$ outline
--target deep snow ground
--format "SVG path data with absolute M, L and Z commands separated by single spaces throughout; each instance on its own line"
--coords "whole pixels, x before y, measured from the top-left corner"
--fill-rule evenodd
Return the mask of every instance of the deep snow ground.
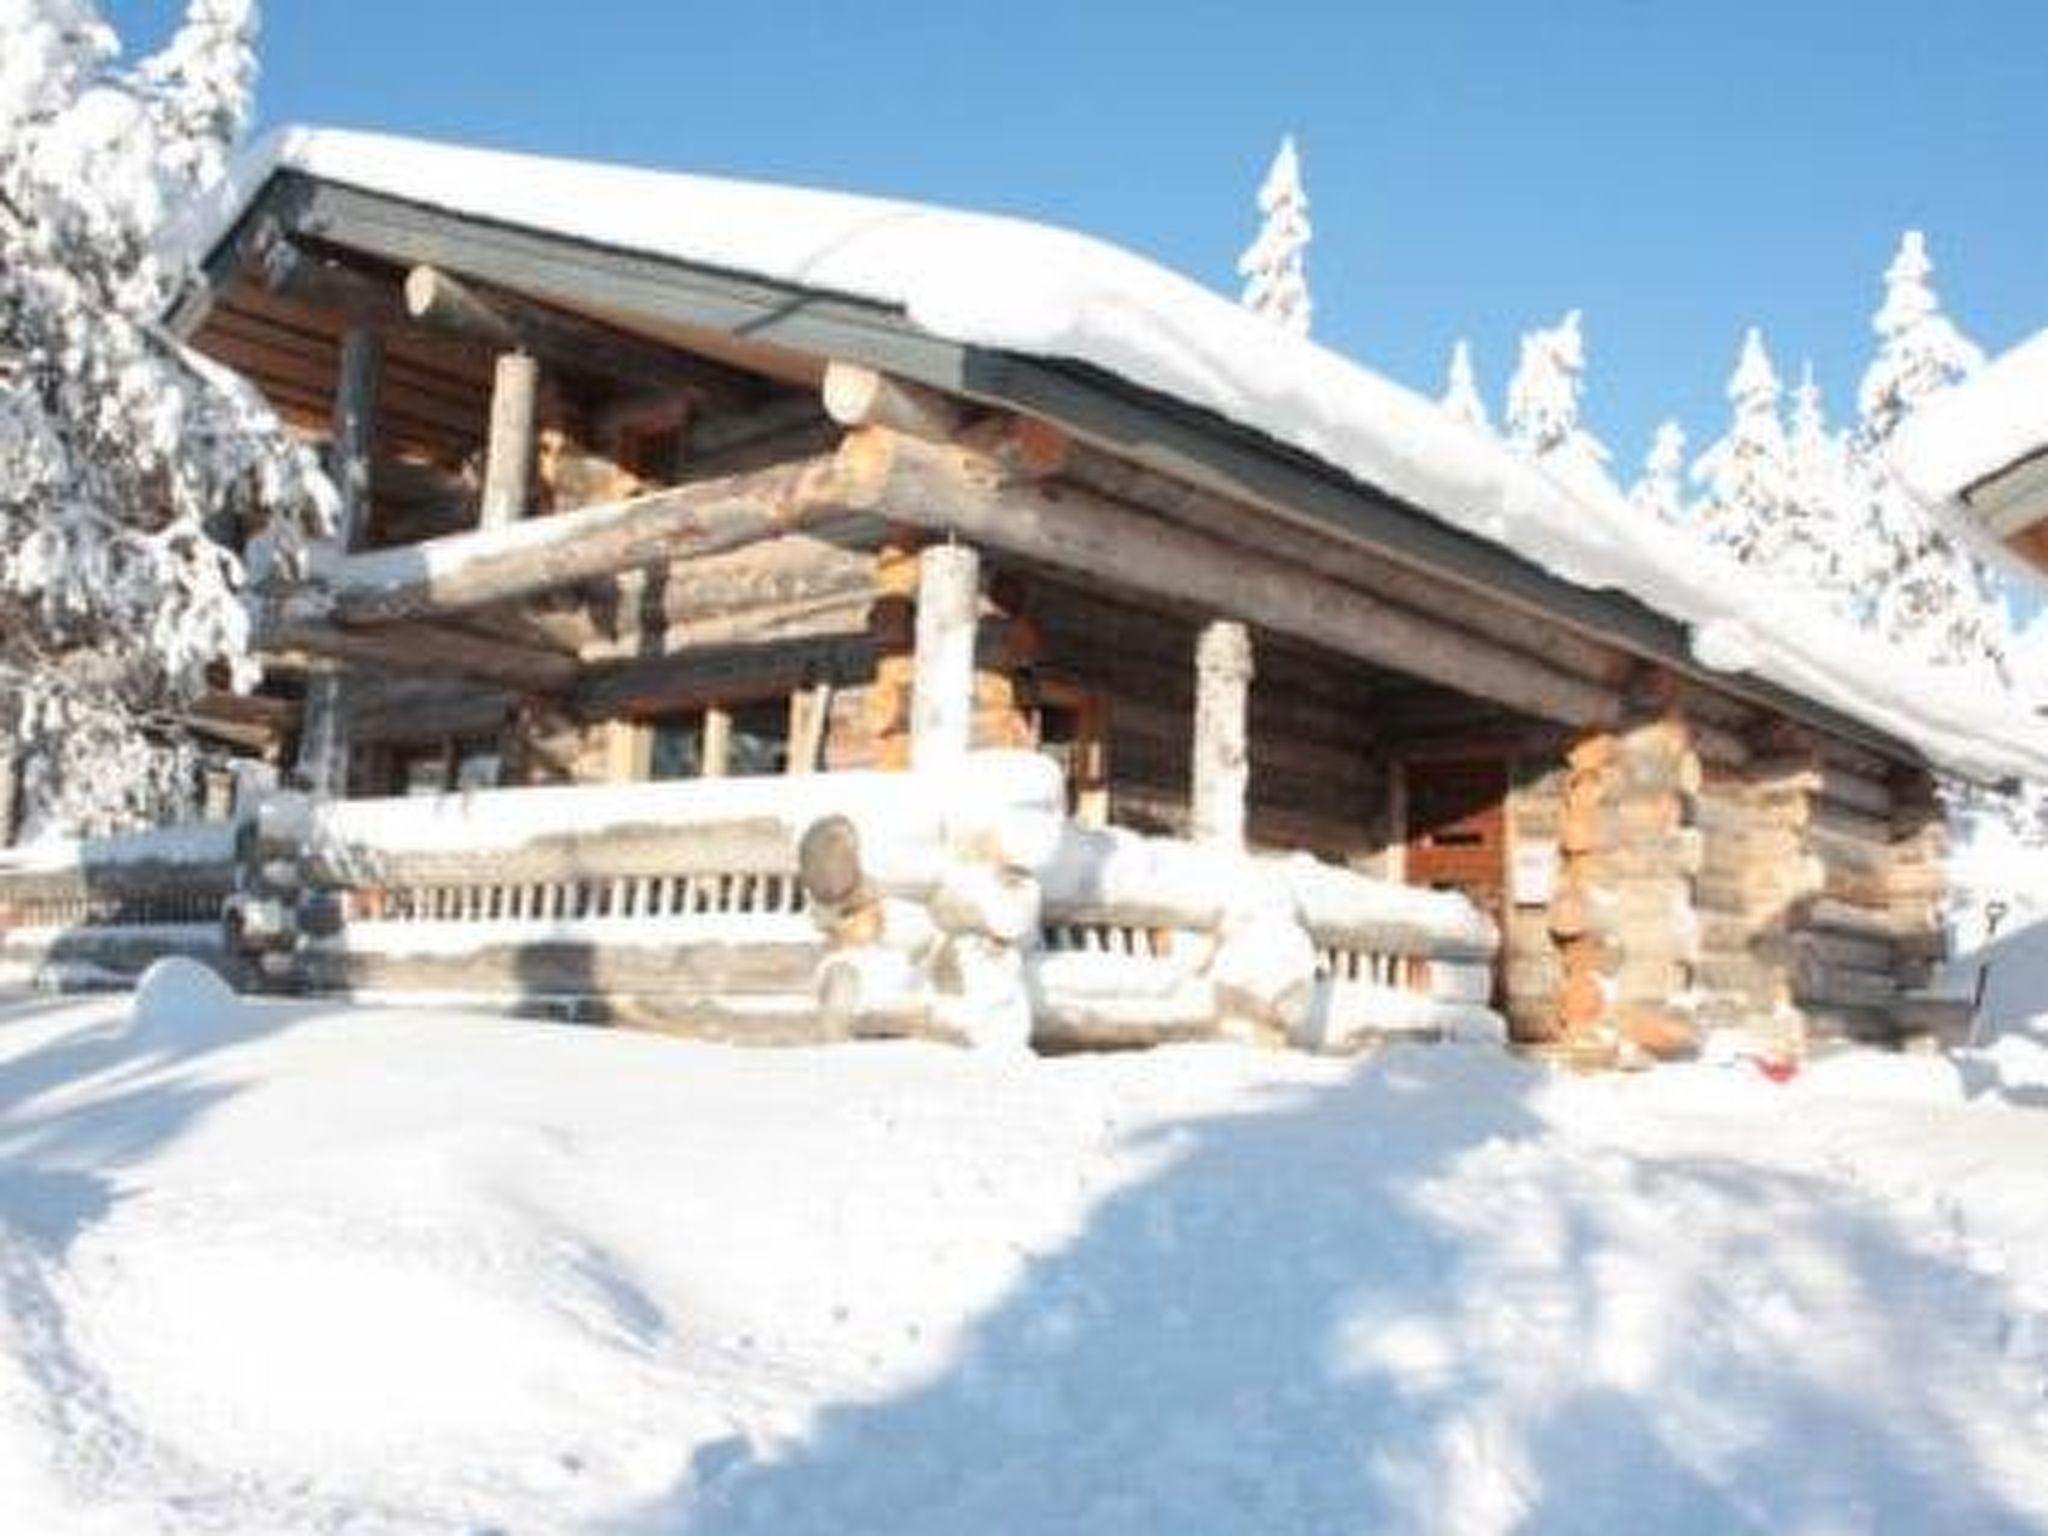
M 20 1531 L 1156 1532 L 2048 1530 L 2048 1114 L 2035 1106 L 2048 1048 L 2022 1037 L 1970 1062 L 1848 1056 L 1777 1087 L 1745 1068 L 1669 1068 L 1638 1078 L 1563 1079 L 1481 1048 L 1406 1049 L 1351 1064 L 1219 1048 L 1015 1063 L 911 1044 L 749 1052 L 560 1026 L 166 996 L 135 1023 L 124 999 L 20 1001 L 0 1007 L 0 1508 Z

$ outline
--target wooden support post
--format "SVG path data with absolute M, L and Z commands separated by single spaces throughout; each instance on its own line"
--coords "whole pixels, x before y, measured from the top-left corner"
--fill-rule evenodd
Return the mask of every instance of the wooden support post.
M 485 528 L 500 527 L 519 520 L 526 514 L 530 502 L 539 382 L 539 364 L 526 352 L 511 352 L 498 356 L 494 379 L 479 526 Z
M 792 695 L 789 770 L 792 774 L 807 775 L 821 770 L 825 742 L 829 733 L 833 688 L 829 681 L 822 681 L 797 691 Z
M 963 760 L 970 748 L 974 709 L 974 658 L 979 605 L 979 557 L 972 548 L 955 544 L 934 545 L 920 553 L 915 638 L 912 727 L 912 767 L 920 769 L 944 767 Z
M 381 345 L 374 330 L 354 325 L 341 337 L 339 377 L 334 402 L 330 473 L 341 500 L 334 542 L 344 554 L 361 542 L 369 517 Z M 316 795 L 346 796 L 349 750 L 340 667 L 332 662 L 319 665 L 309 676 L 301 727 L 298 775 L 305 788 Z
M 17 828 L 16 813 L 19 790 L 19 753 L 12 742 L 0 742 L 0 848 L 13 844 Z
M 1242 623 L 1215 620 L 1203 629 L 1196 644 L 1196 686 L 1191 784 L 1191 823 L 1195 841 L 1236 849 L 1244 846 L 1249 768 L 1248 711 L 1253 662 L 1249 633 Z
M 732 718 L 729 710 L 720 705 L 711 705 L 704 710 L 700 771 L 702 777 L 715 778 L 728 776 L 730 772 L 732 736 Z

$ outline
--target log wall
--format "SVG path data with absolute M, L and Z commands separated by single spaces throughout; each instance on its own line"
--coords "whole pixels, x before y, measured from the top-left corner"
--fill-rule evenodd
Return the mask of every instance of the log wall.
M 1703 777 L 1690 722 L 1674 708 L 1615 730 L 1585 736 L 1568 751 L 1560 832 L 1561 870 L 1549 922 L 1562 962 L 1556 1040 L 1574 1058 L 1601 1064 L 1645 1052 L 1654 1056 L 1682 1053 L 1696 1042 L 1693 989 L 1701 952 L 1694 886 L 1704 861 L 1695 808 Z
M 1831 1036 L 1890 1043 L 1900 1036 L 1908 993 L 1925 984 L 1943 946 L 1940 912 L 1946 830 L 1931 775 L 1851 745 L 1781 728 L 1764 733 L 1748 763 L 1711 769 L 1701 799 L 1706 857 L 1698 889 L 1703 943 L 1701 982 L 1703 1022 L 1764 1031 L 1773 1050 L 1796 1051 L 1813 1038 Z

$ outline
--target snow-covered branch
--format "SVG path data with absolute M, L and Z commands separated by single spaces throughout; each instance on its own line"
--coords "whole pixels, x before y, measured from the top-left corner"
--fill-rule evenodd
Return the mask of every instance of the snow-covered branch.
M 250 0 L 191 0 L 184 23 L 163 51 L 127 70 L 117 66 L 118 41 L 86 0 L 0 0 L 9 49 L 0 69 L 0 406 L 0 600 L 11 618 L 0 640 L 0 726 L 26 761 L 22 777 L 31 827 L 104 826 L 147 813 L 185 770 L 185 752 L 144 727 L 174 718 L 219 667 L 238 675 L 247 634 L 240 561 L 226 540 L 255 526 L 318 524 L 333 497 L 309 452 L 292 440 L 254 391 L 191 352 L 159 323 L 164 307 L 192 275 L 162 239 L 171 216 L 217 179 L 249 116 L 256 17 Z

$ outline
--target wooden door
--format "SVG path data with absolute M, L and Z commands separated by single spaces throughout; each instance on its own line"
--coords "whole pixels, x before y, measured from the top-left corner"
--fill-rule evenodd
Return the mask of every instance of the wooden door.
M 1505 805 L 1509 781 L 1508 764 L 1501 757 L 1412 760 L 1405 765 L 1406 844 L 1406 882 L 1417 887 L 1459 890 L 1505 928 L 1508 859 Z

